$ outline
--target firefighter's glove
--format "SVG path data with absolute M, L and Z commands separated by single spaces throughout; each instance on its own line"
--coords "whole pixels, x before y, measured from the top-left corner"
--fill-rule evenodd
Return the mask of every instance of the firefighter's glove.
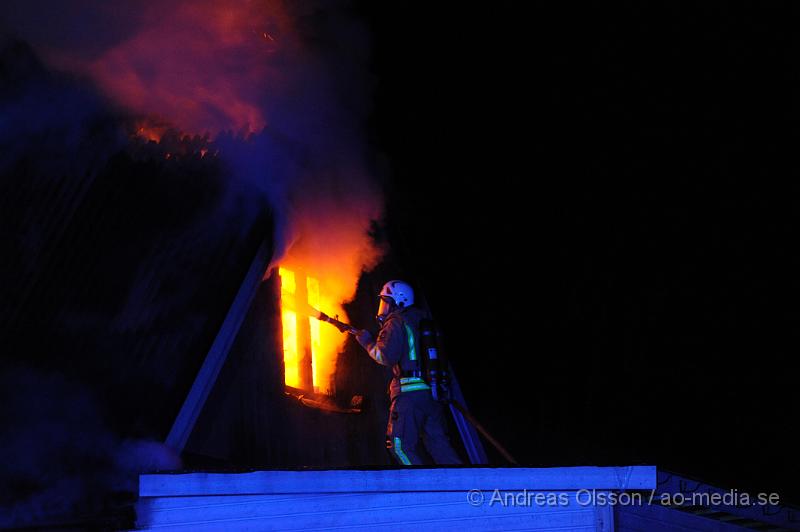
M 359 344 L 363 347 L 368 350 L 374 342 L 373 338 L 370 332 L 366 330 L 360 330 L 355 333 L 355 337 Z

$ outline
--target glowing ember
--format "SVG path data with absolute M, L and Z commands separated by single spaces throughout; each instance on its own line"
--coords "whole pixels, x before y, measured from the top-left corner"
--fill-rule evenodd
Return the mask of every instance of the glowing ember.
M 168 125 L 161 123 L 157 123 L 153 121 L 142 121 L 137 122 L 135 130 L 137 136 L 146 140 L 158 143 L 169 127 Z

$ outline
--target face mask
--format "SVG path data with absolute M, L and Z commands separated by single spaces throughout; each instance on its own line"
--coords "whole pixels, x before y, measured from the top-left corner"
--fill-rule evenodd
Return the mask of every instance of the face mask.
M 382 325 L 387 316 L 390 314 L 394 305 L 388 298 L 380 298 L 380 301 L 376 317 L 377 322 Z

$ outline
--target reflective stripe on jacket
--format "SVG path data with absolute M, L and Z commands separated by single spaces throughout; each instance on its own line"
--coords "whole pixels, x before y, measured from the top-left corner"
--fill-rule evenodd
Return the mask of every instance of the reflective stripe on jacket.
M 390 384 L 390 395 L 392 399 L 401 393 L 430 389 L 421 377 L 403 377 L 403 371 L 412 371 L 420 369 L 420 365 L 418 349 L 418 333 L 420 320 L 425 319 L 425 313 L 413 306 L 403 309 L 398 309 L 387 316 L 376 340 L 365 347 L 371 358 L 383 365 L 391 367 L 394 376 Z

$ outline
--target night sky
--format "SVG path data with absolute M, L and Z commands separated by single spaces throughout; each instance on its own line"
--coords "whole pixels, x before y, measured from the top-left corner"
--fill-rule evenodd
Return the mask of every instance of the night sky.
M 386 170 L 389 193 L 388 235 L 401 263 L 426 294 L 474 413 L 526 465 L 649 463 L 721 486 L 776 491 L 796 502 L 796 373 L 793 368 L 799 329 L 798 280 L 800 223 L 794 152 L 796 69 L 782 3 L 730 7 L 719 4 L 690 5 L 565 7 L 496 5 L 489 7 L 419 6 L 363 7 L 373 33 L 376 98 L 372 121 L 376 166 Z

